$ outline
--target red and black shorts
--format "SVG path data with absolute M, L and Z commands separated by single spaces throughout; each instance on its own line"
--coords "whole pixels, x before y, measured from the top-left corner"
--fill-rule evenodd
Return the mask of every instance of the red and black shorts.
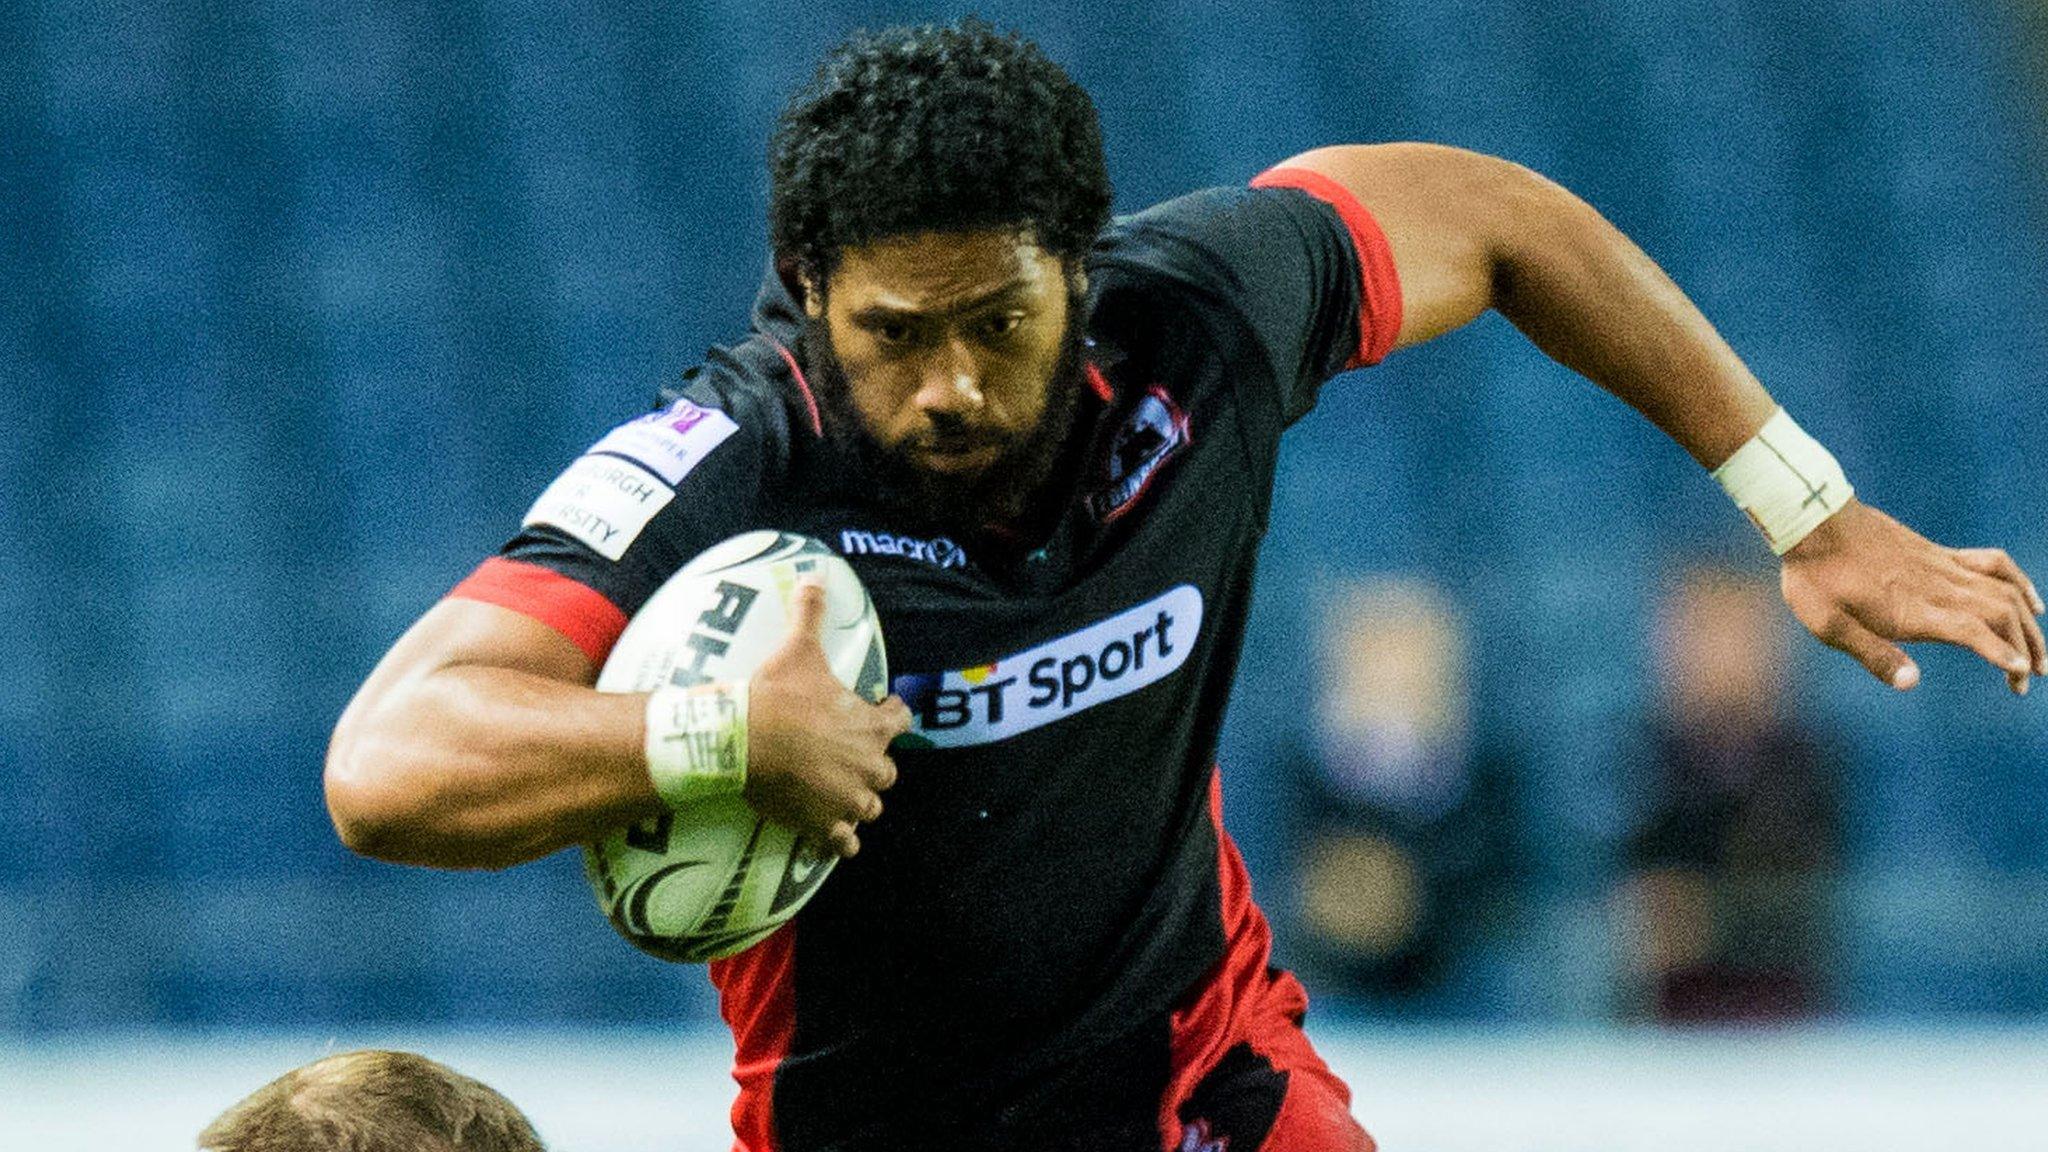
M 1219 843 L 1223 925 L 1228 939 L 1224 958 L 1170 1016 L 1170 1079 L 1159 1108 L 1158 1127 L 1165 1152 L 1370 1152 L 1375 1144 L 1350 1113 L 1350 1091 L 1313 1049 L 1301 1027 L 1308 997 L 1294 975 L 1270 966 L 1270 928 L 1252 899 L 1244 863 L 1220 822 L 1220 784 L 1212 781 L 1211 810 Z
M 1223 971 L 1164 1021 L 1153 1021 L 1041 1082 L 1023 1099 L 955 1122 L 950 1131 L 913 1144 L 919 1148 L 1015 1149 L 1045 1152 L 1371 1152 L 1375 1144 L 1349 1112 L 1350 1092 L 1313 1050 L 1299 1024 L 1306 997 L 1293 975 L 1261 966 L 1253 971 Z
M 1013 1149 L 1031 1152 L 1371 1152 L 1375 1144 L 1350 1113 L 1350 1091 L 1314 1051 L 1301 1027 L 1308 997 L 1293 975 L 1270 966 L 1270 929 L 1251 899 L 1245 865 L 1217 817 L 1224 956 L 1163 1016 L 1139 1022 L 1126 1034 L 998 1094 L 975 1093 L 971 1103 L 941 1088 L 922 1095 L 915 1107 L 892 1110 L 891 1118 L 817 1140 L 776 1122 L 772 1101 L 772 1060 L 740 1061 L 741 1097 L 734 1109 L 736 1152 L 908 1152 Z M 1211 815 L 1219 812 L 1220 786 L 1212 784 Z

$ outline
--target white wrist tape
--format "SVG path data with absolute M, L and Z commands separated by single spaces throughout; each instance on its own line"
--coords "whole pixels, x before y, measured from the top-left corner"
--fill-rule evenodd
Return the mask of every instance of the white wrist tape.
M 1751 439 L 1711 473 L 1714 479 L 1762 532 L 1775 554 L 1782 555 L 1848 502 L 1854 491 L 1835 458 L 1811 436 L 1807 435 L 1780 406 Z
M 748 688 L 746 681 L 704 684 L 688 688 L 669 686 L 655 690 L 647 700 L 644 750 L 650 777 L 659 796 L 672 807 L 710 797 L 738 795 L 746 784 Z

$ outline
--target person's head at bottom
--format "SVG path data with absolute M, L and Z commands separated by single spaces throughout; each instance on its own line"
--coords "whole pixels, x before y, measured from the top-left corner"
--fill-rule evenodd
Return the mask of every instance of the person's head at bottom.
M 415 1053 L 366 1050 L 334 1055 L 284 1074 L 231 1107 L 201 1133 L 196 1146 L 205 1152 L 542 1152 L 544 1147 L 529 1122 L 514 1105 L 490 1087 Z

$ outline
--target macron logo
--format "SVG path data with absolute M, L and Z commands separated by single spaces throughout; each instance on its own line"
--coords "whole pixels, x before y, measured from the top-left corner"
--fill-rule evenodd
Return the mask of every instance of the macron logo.
M 1180 585 L 1161 595 L 1061 637 L 980 667 L 940 673 L 913 673 L 895 677 L 891 687 L 913 710 L 913 727 L 906 739 L 936 748 L 992 743 L 1049 724 L 1166 679 L 1183 665 L 1199 633 L 1203 608 L 1201 592 L 1191 585 Z
M 963 549 L 950 539 L 943 537 L 925 540 L 904 536 L 849 529 L 841 531 L 840 546 L 844 555 L 887 555 L 916 560 L 942 569 L 963 568 L 968 560 Z

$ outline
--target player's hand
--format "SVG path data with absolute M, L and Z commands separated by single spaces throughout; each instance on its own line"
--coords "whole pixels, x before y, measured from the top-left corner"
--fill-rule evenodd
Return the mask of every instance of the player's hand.
M 832 673 L 819 638 L 826 610 L 824 589 L 809 581 L 797 587 L 790 630 L 783 644 L 760 665 L 749 684 L 748 759 L 744 798 L 759 812 L 827 845 L 842 856 L 853 856 L 860 848 L 856 827 L 881 815 L 881 793 L 896 781 L 896 767 L 886 752 L 890 741 L 910 727 L 910 713 L 906 705 L 894 696 L 875 706 L 846 688 Z
M 2026 694 L 2030 674 L 2048 675 L 2048 652 L 2038 618 L 2044 611 L 2042 599 L 2029 578 L 2004 551 L 1994 548 L 1952 549 L 1935 544 L 1876 509 L 1853 499 L 1782 557 L 1781 592 L 1796 617 L 1821 641 L 1852 656 L 1879 679 L 1902 691 L 1919 683 L 1919 668 L 1894 641 L 1938 641 L 1969 648 L 2004 672 L 2012 692 Z

